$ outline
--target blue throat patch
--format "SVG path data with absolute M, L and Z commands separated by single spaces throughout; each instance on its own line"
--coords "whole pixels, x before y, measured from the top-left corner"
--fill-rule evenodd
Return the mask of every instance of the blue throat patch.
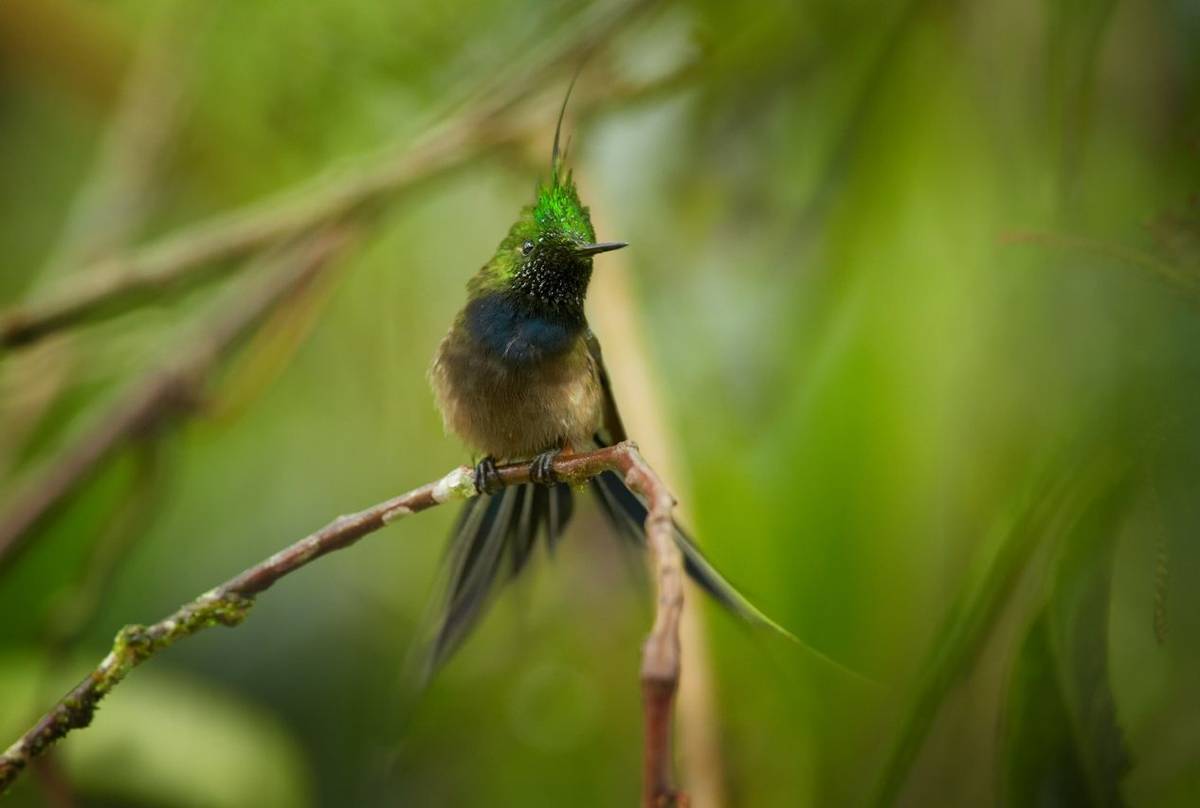
M 469 303 L 465 312 L 467 328 L 476 341 L 502 361 L 514 365 L 528 364 L 563 352 L 570 348 L 582 329 L 560 318 L 531 312 L 502 292 L 479 297 Z

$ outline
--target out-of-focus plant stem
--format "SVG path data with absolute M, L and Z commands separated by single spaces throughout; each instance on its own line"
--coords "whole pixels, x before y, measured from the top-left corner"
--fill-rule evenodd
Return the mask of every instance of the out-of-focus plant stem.
M 1200 304 L 1200 279 L 1153 254 L 1119 244 L 1111 243 L 1080 236 L 1048 232 L 1026 231 L 1016 231 L 1002 235 L 1002 244 L 1026 244 L 1042 246 L 1058 250 L 1079 252 L 1109 259 L 1115 262 L 1145 270 L 1173 291 L 1186 297 L 1193 305 Z
M 334 228 L 281 253 L 268 262 L 273 268 L 264 283 L 250 292 L 239 289 L 236 301 L 232 299 L 219 318 L 197 333 L 183 353 L 139 382 L 85 435 L 32 479 L 17 493 L 0 519 L 0 574 L 11 563 L 38 525 L 106 460 L 133 438 L 149 435 L 198 404 L 200 388 L 225 355 L 259 324 L 275 307 L 312 281 L 350 241 L 347 230 Z
M 526 96 L 550 80 L 561 64 L 579 59 L 605 41 L 649 2 L 633 0 L 585 20 L 542 52 L 520 79 L 503 85 L 427 131 L 414 142 L 390 146 L 342 167 L 319 172 L 315 177 L 260 202 L 218 216 L 162 238 L 131 253 L 108 258 L 80 269 L 76 278 L 44 298 L 0 313 L 0 349 L 29 344 L 47 335 L 97 317 L 110 316 L 137 304 L 146 296 L 201 282 L 229 268 L 224 262 L 241 257 L 287 237 L 306 232 L 376 204 L 404 189 L 467 162 L 488 150 L 522 140 L 545 125 L 544 115 L 532 120 L 515 109 Z M 601 96 L 590 99 L 593 104 L 605 99 Z M 625 88 L 635 94 L 642 88 Z
M 48 289 L 83 262 L 97 260 L 128 248 L 140 233 L 156 198 L 162 170 L 188 103 L 191 73 L 194 67 L 200 6 L 190 0 L 160 9 L 144 33 L 125 78 L 124 85 L 89 170 L 77 189 L 51 254 L 31 283 L 35 293 Z M 70 341 L 53 341 L 0 364 L 0 389 L 17 395 L 0 394 L 0 408 L 7 427 L 0 439 L 0 477 L 26 440 L 78 376 L 76 364 L 78 353 Z

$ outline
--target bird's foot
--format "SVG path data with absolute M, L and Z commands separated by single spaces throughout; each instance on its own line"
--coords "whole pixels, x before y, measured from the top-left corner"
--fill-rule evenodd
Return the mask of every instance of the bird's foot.
M 547 486 L 553 486 L 559 482 L 558 474 L 553 470 L 553 463 L 563 451 L 562 449 L 555 449 L 538 454 L 530 463 L 530 478 L 532 482 Z
M 490 495 L 496 493 L 504 487 L 501 481 L 494 458 L 489 455 L 481 459 L 476 465 L 474 470 L 475 478 L 475 485 L 478 492 Z

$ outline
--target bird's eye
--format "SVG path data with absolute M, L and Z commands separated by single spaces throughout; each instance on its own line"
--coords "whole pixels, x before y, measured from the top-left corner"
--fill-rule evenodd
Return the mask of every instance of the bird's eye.
M 522 255 L 528 256 L 532 251 L 534 246 L 533 242 L 528 240 L 523 243 L 521 249 Z

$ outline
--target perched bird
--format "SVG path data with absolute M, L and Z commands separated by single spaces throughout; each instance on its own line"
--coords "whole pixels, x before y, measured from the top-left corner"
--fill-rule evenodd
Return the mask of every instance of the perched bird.
M 625 247 L 623 242 L 597 242 L 587 207 L 581 204 L 571 173 L 564 173 L 559 145 L 562 113 L 554 137 L 549 181 L 538 187 L 534 203 L 524 208 L 495 253 L 467 284 L 468 300 L 438 348 L 428 375 L 447 429 L 484 456 L 475 469 L 481 495 L 466 503 L 451 538 L 447 587 L 432 641 L 428 674 L 448 658 L 481 615 L 499 581 L 517 575 L 525 566 L 540 534 L 553 550 L 572 513 L 571 487 L 555 482 L 550 464 L 558 453 L 605 447 L 626 439 L 595 334 L 590 331 L 583 307 L 596 255 Z M 591 480 L 589 486 L 617 533 L 635 542 L 643 542 L 644 504 L 611 471 Z M 682 529 L 675 530 L 689 576 L 721 603 L 743 618 L 782 630 L 755 608 L 715 571 Z M 531 460 L 534 483 L 495 490 L 495 463 Z

